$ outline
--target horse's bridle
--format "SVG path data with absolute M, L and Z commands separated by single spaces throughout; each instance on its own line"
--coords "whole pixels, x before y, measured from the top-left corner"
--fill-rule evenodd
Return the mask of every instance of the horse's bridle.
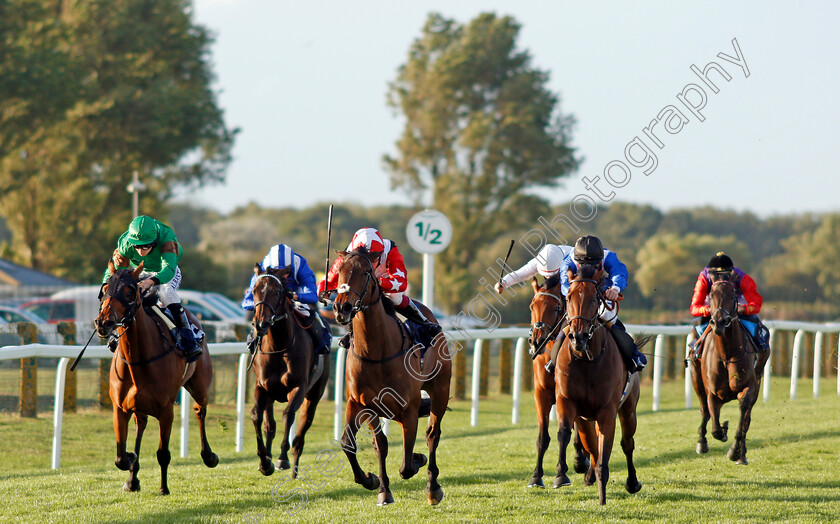
M 366 280 L 361 293 L 354 289 L 346 282 L 338 286 L 336 290 L 337 295 L 354 293 L 358 298 L 352 307 L 348 322 L 353 319 L 354 315 L 358 312 L 363 312 L 369 307 L 377 303 L 382 297 L 382 292 L 377 279 L 374 276 L 374 269 L 372 261 L 365 256 L 360 256 L 364 253 L 352 253 L 346 258 L 344 264 L 353 256 L 361 257 L 368 262 L 369 268 L 364 273 Z M 363 303 L 368 291 L 372 280 L 374 284 L 373 288 L 379 291 L 378 296 L 367 303 Z
M 589 328 L 585 333 L 587 339 L 585 353 L 581 353 L 574 348 L 570 341 L 569 348 L 572 355 L 578 358 L 583 358 L 584 356 L 591 361 L 597 360 L 603 353 L 606 347 L 603 347 L 601 353 L 597 357 L 592 354 L 589 349 L 589 343 L 597 330 L 605 325 L 600 319 L 600 305 L 606 301 L 602 293 L 598 286 L 599 284 L 598 280 L 583 278 L 579 278 L 571 281 L 570 283 L 590 283 L 594 284 L 596 292 L 595 299 L 595 312 L 593 316 L 589 317 L 578 315 L 568 318 L 569 326 L 573 320 L 583 320 L 589 324 Z
M 565 315 L 563 308 L 563 301 L 562 297 L 546 292 L 537 292 L 533 297 L 544 296 L 551 297 L 557 301 L 557 305 L 555 311 L 557 317 L 555 321 L 546 332 L 546 335 L 539 347 L 535 347 L 536 341 L 533 340 L 533 334 L 536 329 L 544 329 L 549 326 L 542 321 L 538 321 L 531 324 L 529 331 L 529 341 L 534 350 L 535 355 L 539 354 L 543 348 L 542 346 L 555 335 Z
M 725 329 L 729 328 L 733 321 L 738 318 L 737 312 L 738 306 L 738 294 L 735 292 L 733 301 L 734 305 L 734 313 L 730 313 L 730 311 L 726 309 L 727 304 L 722 304 L 710 313 L 710 323 L 715 325 L 718 323 L 714 320 L 715 314 L 721 312 L 725 322 L 723 325 L 724 330 Z M 735 290 L 734 284 L 728 280 L 720 280 L 712 283 L 712 289 L 719 284 L 725 284 L 730 286 Z
M 122 319 L 116 321 L 110 332 L 120 327 L 126 327 L 133 322 L 137 309 L 138 298 L 139 294 L 137 282 L 132 279 L 118 277 L 114 286 L 107 285 L 107 297 L 118 302 L 124 307 L 125 311 Z M 135 296 L 134 300 L 129 302 L 122 291 L 127 287 L 132 291 L 132 296 Z M 100 290 L 99 296 L 100 302 L 105 294 L 105 283 Z M 111 309 L 111 315 L 115 315 L 112 307 Z M 116 337 L 118 340 L 121 334 L 117 333 Z M 100 303 L 100 311 L 101 311 L 103 303 Z
M 277 299 L 274 305 L 273 305 L 265 300 L 260 300 L 254 304 L 254 309 L 255 313 L 258 306 L 265 306 L 270 310 L 271 314 L 269 324 L 271 327 L 275 323 L 288 317 L 288 313 L 277 314 L 277 309 L 279 309 L 284 298 L 288 299 L 286 289 L 280 278 L 269 273 L 263 273 L 256 276 L 254 287 L 255 289 L 258 281 L 263 278 L 268 278 L 278 283 L 279 289 L 271 290 Z M 256 323 L 252 325 L 256 327 Z

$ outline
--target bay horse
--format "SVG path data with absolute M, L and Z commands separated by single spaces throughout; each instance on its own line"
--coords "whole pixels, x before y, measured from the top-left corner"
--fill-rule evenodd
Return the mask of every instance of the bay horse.
M 582 265 L 577 278 L 571 281 L 567 297 L 568 334 L 558 354 L 555 371 L 557 409 L 559 426 L 560 458 L 558 470 L 559 485 L 567 485 L 571 483 L 567 476 L 566 451 L 574 425 L 580 433 L 583 446 L 590 456 L 591 466 L 584 479 L 586 485 L 598 484 L 600 505 L 606 504 L 606 488 L 609 478 L 609 462 L 613 446 L 617 415 L 621 423 L 621 447 L 626 457 L 628 473 L 625 488 L 630 493 L 637 493 L 643 487 L 637 478 L 633 461 L 634 437 L 637 425 L 636 409 L 640 394 L 638 373 L 629 374 L 616 342 L 599 316 L 599 309 L 605 301 L 598 286 L 604 271 L 589 265 Z
M 284 282 L 291 270 L 291 266 L 282 269 L 270 268 L 263 270 L 257 263 L 254 270 L 256 278 L 253 290 L 254 302 L 254 316 L 252 323 L 261 341 L 255 352 L 253 367 L 255 376 L 254 405 L 250 415 L 256 431 L 257 453 L 260 460 L 260 472 L 267 476 L 272 474 L 275 468 L 272 462 L 271 449 L 276 427 L 273 411 L 274 402 L 286 402 L 287 406 L 283 413 L 284 428 L 277 468 L 282 470 L 293 467 L 292 478 L 297 478 L 299 459 L 304 447 L 306 433 L 312 424 L 317 406 L 324 393 L 329 377 L 329 361 L 325 355 L 317 355 L 312 339 L 304 326 L 297 316 L 291 295 Z M 288 456 L 290 431 L 299 408 L 301 413 L 300 420 L 292 445 L 292 464 Z M 260 428 L 264 418 L 265 442 Z
M 709 293 L 711 315 L 709 332 L 702 342 L 700 357 L 692 361 L 691 375 L 693 385 L 699 399 L 702 420 L 698 430 L 699 436 L 696 448 L 698 454 L 707 453 L 709 449 L 706 438 L 707 422 L 712 418 L 712 436 L 724 443 L 728 438 L 728 421 L 720 425 L 720 410 L 722 405 L 737 398 L 739 402 L 740 414 L 735 440 L 727 454 L 729 459 L 741 465 L 749 464 L 746 457 L 746 435 L 751 422 L 751 412 L 760 392 L 761 373 L 770 351 L 758 352 L 747 339 L 738 317 L 738 293 L 733 283 L 725 279 L 713 283 Z
M 442 500 L 444 493 L 438 482 L 439 471 L 435 457 L 441 434 L 441 421 L 448 406 L 451 375 L 451 360 L 444 336 L 438 335 L 421 360 L 421 345 L 413 345 L 405 329 L 394 316 L 388 314 L 383 303 L 390 300 L 384 296 L 374 272 L 374 264 L 378 263 L 381 252 L 369 252 L 363 248 L 352 252 L 337 252 L 344 260 L 339 270 L 334 308 L 337 321 L 344 325 L 352 322 L 353 340 L 348 352 L 345 376 L 347 395 L 344 430 L 341 443 L 352 469 L 355 482 L 370 490 L 379 489 L 377 504 L 384 505 L 394 502 L 386 470 L 388 439 L 380 428 L 380 416 L 401 423 L 403 440 L 403 458 L 399 473 L 404 480 L 413 477 L 426 462 L 426 456 L 413 452 L 416 437 L 422 388 L 430 395 L 430 417 L 426 432 L 426 442 L 429 450 L 426 493 L 427 502 L 433 506 Z M 356 433 L 362 425 L 368 425 L 374 434 L 374 446 L 379 462 L 379 476 L 362 470 L 357 459 Z M 426 318 L 436 323 L 433 314 L 422 304 L 416 303 Z
M 543 460 L 550 442 L 550 437 L 548 429 L 550 412 L 555 402 L 555 389 L 556 383 L 554 375 L 544 368 L 550 358 L 549 348 L 556 340 L 565 316 L 565 300 L 562 295 L 559 278 L 546 280 L 544 284 L 539 285 L 535 276 L 531 281 L 534 296 L 530 304 L 531 325 L 529 343 L 536 355 L 532 362 L 534 377 L 534 396 L 538 423 L 537 452 L 537 462 L 528 487 L 544 488 L 543 478 Z M 590 464 L 582 446 L 579 434 L 576 430 L 574 441 L 575 455 L 574 470 L 578 473 L 584 473 L 588 471 Z M 563 478 L 557 475 L 553 487 L 560 487 Z
M 166 327 L 158 324 L 145 310 L 137 283 L 143 268 L 142 262 L 136 269 L 116 269 L 112 261 L 108 261 L 111 276 L 100 292 L 100 310 L 95 322 L 96 330 L 100 337 L 107 338 L 117 329 L 118 345 L 113 355 L 110 372 L 110 396 L 113 406 L 113 423 L 117 446 L 116 467 L 130 473 L 124 487 L 125 491 L 140 491 L 140 483 L 138 479 L 140 446 L 149 415 L 158 418 L 160 428 L 160 440 L 157 456 L 161 471 L 160 495 L 168 495 L 167 472 L 171 458 L 169 443 L 174 414 L 174 403 L 182 386 L 195 398 L 193 409 L 199 424 L 202 460 L 207 467 L 214 468 L 220 460 L 211 449 L 206 436 L 205 424 L 208 395 L 213 373 L 206 342 L 202 342 L 203 351 L 196 361 L 188 364 Z M 134 452 L 126 452 L 127 422 L 133 414 L 137 426 Z M 200 325 L 195 317 L 188 312 L 191 322 Z

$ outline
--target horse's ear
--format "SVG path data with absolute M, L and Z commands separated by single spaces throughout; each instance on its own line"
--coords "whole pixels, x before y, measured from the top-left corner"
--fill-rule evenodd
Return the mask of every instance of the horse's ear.
M 262 273 L 262 268 L 260 264 L 261 263 L 255 263 L 254 270 L 255 275 L 258 275 Z
M 133 276 L 134 280 L 139 280 L 139 277 L 143 270 L 144 264 L 145 263 L 141 261 L 141 262 L 137 267 L 132 273 L 132 278 Z
M 281 278 L 285 278 L 289 275 L 290 275 L 292 268 L 292 266 L 286 266 L 286 267 L 278 269 L 277 270 L 272 272 L 276 276 Z
M 594 280 L 598 281 L 600 282 L 603 277 L 604 272 L 604 268 L 602 264 L 593 276 Z
M 375 262 L 379 260 L 383 252 L 381 251 L 374 251 L 376 252 L 371 252 L 367 253 L 367 257 L 371 262 Z
M 111 257 L 110 259 L 109 257 L 108 267 L 110 274 L 113 275 L 116 271 L 116 267 L 113 261 L 113 257 Z
M 535 275 L 531 280 L 531 284 L 535 294 L 539 292 L 539 287 L 537 279 Z
M 342 258 L 346 258 L 348 253 L 347 251 L 339 250 L 335 250 L 336 255 Z

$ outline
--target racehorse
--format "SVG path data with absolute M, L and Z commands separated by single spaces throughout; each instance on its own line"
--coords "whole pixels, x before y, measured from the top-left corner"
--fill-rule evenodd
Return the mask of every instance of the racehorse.
M 574 424 L 580 433 L 583 445 L 590 456 L 591 466 L 585 477 L 585 485 L 592 485 L 597 479 L 600 504 L 606 504 L 606 488 L 609 478 L 609 461 L 612 450 L 617 414 L 621 424 L 621 446 L 627 461 L 628 476 L 625 485 L 628 493 L 637 493 L 641 488 L 633 462 L 634 438 L 637 423 L 636 408 L 640 394 L 639 374 L 628 374 L 626 366 L 615 341 L 599 317 L 599 309 L 606 302 L 598 287 L 604 270 L 590 265 L 580 267 L 579 277 L 571 281 L 567 297 L 568 334 L 558 354 L 555 372 L 556 388 L 556 402 L 559 422 L 560 460 L 558 475 L 561 485 L 571 484 L 567 476 L 566 451 Z
M 329 360 L 323 355 L 316 355 L 312 340 L 295 310 L 291 295 L 283 282 L 292 268 L 268 268 L 264 272 L 258 263 L 255 267 L 256 279 L 253 290 L 254 302 L 254 317 L 252 323 L 262 342 L 254 353 L 253 368 L 255 376 L 254 405 L 250 415 L 256 431 L 257 453 L 260 459 L 260 472 L 270 476 L 274 471 L 271 455 L 271 449 L 276 427 L 273 411 L 274 401 L 288 403 L 283 413 L 284 425 L 283 439 L 277 465 L 277 469 L 288 469 L 293 465 L 292 478 L 297 478 L 299 458 L 304 447 L 305 435 L 313 421 L 316 408 L 325 390 L 329 377 Z M 290 430 L 299 407 L 301 415 L 292 447 L 292 465 L 288 457 Z M 265 417 L 265 444 L 260 427 Z
M 421 359 L 421 345 L 413 345 L 404 327 L 386 311 L 386 302 L 373 266 L 379 261 L 380 252 L 368 252 L 364 248 L 350 252 L 337 252 L 344 260 L 339 270 L 334 308 L 337 322 L 345 325 L 352 322 L 353 340 L 348 352 L 345 377 L 347 390 L 347 405 L 345 413 L 345 426 L 341 443 L 352 468 L 355 482 L 370 490 L 379 488 L 378 505 L 393 503 L 386 468 L 388 441 L 380 427 L 380 416 L 401 423 L 403 436 L 403 459 L 399 472 L 403 480 L 413 477 L 426 462 L 426 457 L 414 451 L 422 389 L 428 392 L 431 402 L 429 423 L 426 430 L 426 440 L 429 451 L 426 493 L 427 502 L 433 506 L 442 500 L 444 493 L 438 482 L 439 471 L 435 457 L 441 434 L 441 422 L 448 405 L 451 374 L 451 362 L 444 337 L 439 334 Z M 379 476 L 362 470 L 357 459 L 356 432 L 366 423 L 374 433 L 374 446 L 379 462 Z M 426 318 L 435 321 L 431 311 L 417 303 Z
M 531 280 L 534 296 L 530 304 L 531 324 L 529 343 L 536 354 L 532 362 L 534 375 L 534 394 L 538 424 L 537 451 L 537 463 L 528 486 L 543 488 L 543 460 L 551 439 L 548 430 L 550 412 L 555 402 L 555 379 L 553 374 L 546 371 L 545 366 L 551 356 L 547 348 L 555 342 L 565 315 L 565 301 L 562 297 L 559 279 L 548 280 L 542 285 L 538 285 L 536 277 Z M 575 452 L 574 470 L 578 473 L 586 473 L 590 465 L 581 443 L 579 432 L 575 432 L 574 444 Z M 558 474 L 553 487 L 558 487 L 562 480 Z
M 156 457 L 161 469 L 161 483 L 159 493 L 168 495 L 167 472 L 170 461 L 169 441 L 174 414 L 173 406 L 182 385 L 195 399 L 193 408 L 199 424 L 201 443 L 201 457 L 207 467 L 215 467 L 219 460 L 207 441 L 205 427 L 206 409 L 213 370 L 206 343 L 202 342 L 203 351 L 195 362 L 187 364 L 170 333 L 145 311 L 137 283 L 143 268 L 142 262 L 136 269 L 116 269 L 113 262 L 109 261 L 111 276 L 100 292 L 100 309 L 95 324 L 98 335 L 106 339 L 117 329 L 118 343 L 110 368 L 110 396 L 113 406 L 113 422 L 117 445 L 116 467 L 131 472 L 123 488 L 127 491 L 140 491 L 140 483 L 137 476 L 139 469 L 139 451 L 148 416 L 158 418 L 160 427 L 160 442 Z M 127 423 L 133 413 L 137 429 L 134 452 L 126 452 Z M 198 321 L 188 312 L 191 322 L 198 325 Z
M 709 448 L 706 438 L 707 424 L 712 417 L 712 436 L 724 443 L 728 438 L 728 420 L 721 426 L 719 418 L 722 405 L 737 398 L 739 402 L 740 416 L 734 442 L 726 455 L 738 464 L 747 465 L 745 439 L 751 420 L 751 410 L 759 395 L 761 378 L 759 374 L 769 356 L 769 351 L 759 352 L 747 340 L 737 314 L 738 306 L 737 290 L 729 280 L 720 280 L 713 283 L 709 293 L 711 315 L 709 332 L 702 342 L 700 357 L 692 361 L 691 373 L 693 385 L 699 399 L 702 419 L 698 430 L 699 436 L 696 448 L 697 454 L 707 453 Z

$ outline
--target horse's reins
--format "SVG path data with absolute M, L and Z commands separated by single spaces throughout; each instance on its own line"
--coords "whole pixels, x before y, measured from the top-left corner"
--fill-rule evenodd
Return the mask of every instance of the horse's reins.
M 565 312 L 561 315 L 560 313 L 563 302 L 561 297 L 547 292 L 536 292 L 534 298 L 541 296 L 547 296 L 553 298 L 559 302 L 555 310 L 558 318 L 551 327 L 539 346 L 534 348 L 534 358 L 543 352 L 546 343 L 554 338 L 562 322 L 566 315 Z M 532 338 L 534 330 L 538 329 L 542 329 L 546 327 L 545 322 L 537 321 L 531 325 L 529 336 Z
M 593 279 L 578 278 L 571 281 L 571 283 L 591 283 L 595 285 L 596 295 L 596 313 L 591 317 L 580 315 L 568 318 L 569 324 L 574 320 L 582 320 L 589 323 L 589 328 L 586 333 L 588 341 L 591 341 L 593 336 L 596 331 L 605 325 L 599 318 L 599 306 L 603 303 L 606 307 L 606 300 L 598 287 L 599 282 Z M 589 344 L 587 341 L 587 348 L 585 353 L 580 353 L 572 348 L 572 344 L 568 344 L 571 353 L 579 358 L 586 356 L 588 361 L 593 362 L 599 360 L 604 353 L 606 348 L 606 344 L 601 348 L 601 352 L 597 357 L 593 356 L 589 349 Z
M 738 318 L 737 310 L 738 306 L 738 295 L 736 291 L 733 301 L 734 303 L 735 314 L 731 314 L 724 306 L 720 306 L 713 311 L 710 316 L 713 318 L 715 313 L 721 311 L 725 319 L 724 329 L 728 329 L 734 320 Z M 739 362 L 748 356 L 756 354 L 758 351 L 750 351 L 743 345 L 739 345 L 738 349 L 742 350 L 744 352 L 743 356 L 736 358 L 722 358 L 716 354 L 719 361 L 725 364 L 731 364 Z M 735 289 L 734 284 L 728 280 L 720 280 L 713 283 L 713 287 L 718 284 L 726 284 Z M 710 326 L 712 322 L 712 319 L 710 319 Z
M 271 317 L 269 321 L 269 326 L 273 326 L 277 322 L 285 319 L 289 317 L 289 313 L 284 313 L 277 315 L 276 311 L 280 306 L 281 302 L 285 297 L 285 300 L 290 301 L 290 299 L 286 293 L 285 287 L 280 279 L 276 276 L 269 273 L 264 273 L 256 276 L 254 287 L 256 287 L 256 281 L 262 278 L 269 278 L 275 281 L 281 288 L 275 291 L 279 297 L 276 307 L 264 300 L 254 303 L 254 312 L 258 306 L 265 306 L 271 311 Z M 262 354 L 281 354 L 287 352 L 289 348 L 293 345 L 295 338 L 294 330 L 292 330 L 292 339 L 285 348 L 276 349 L 272 351 L 263 351 L 259 342 L 254 355 L 258 352 Z M 257 336 L 261 338 L 262 334 Z

